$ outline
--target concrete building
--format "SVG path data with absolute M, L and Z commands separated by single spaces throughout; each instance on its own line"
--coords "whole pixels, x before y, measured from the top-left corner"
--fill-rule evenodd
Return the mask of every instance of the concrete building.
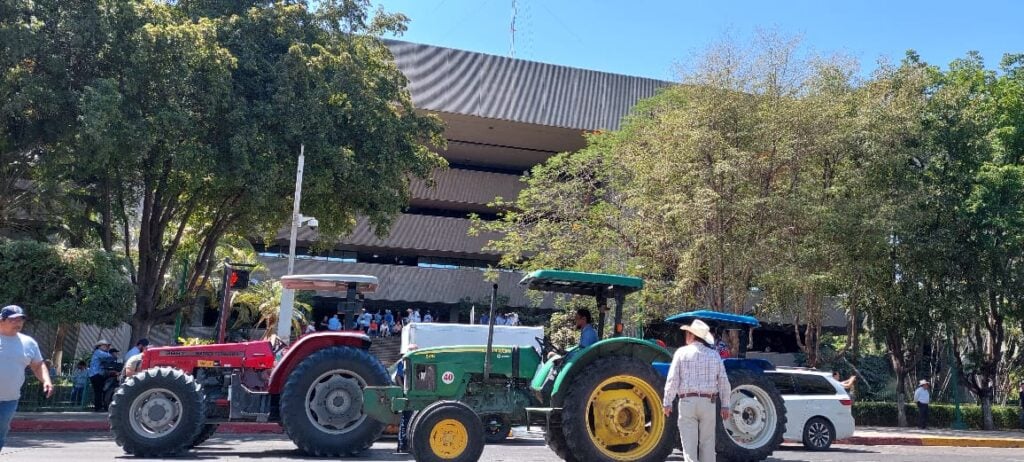
M 338 243 L 331 252 L 315 255 L 308 249 L 316 237 L 314 229 L 301 228 L 299 234 L 295 273 L 343 273 L 376 275 L 381 281 L 379 293 L 366 296 L 366 304 L 373 309 L 381 308 L 430 310 L 439 320 L 468 320 L 469 307 L 483 308 L 490 294 L 490 283 L 484 280 L 484 269 L 497 264 L 500 255 L 483 249 L 493 235 L 468 236 L 471 212 L 487 219 L 495 219 L 499 211 L 487 205 L 497 197 L 513 199 L 522 188 L 519 178 L 533 166 L 558 153 L 577 150 L 585 146 L 584 134 L 589 131 L 618 129 L 621 120 L 638 100 L 650 97 L 670 82 L 573 68 L 400 41 L 387 42 L 401 69 L 409 79 L 413 102 L 418 109 L 438 115 L 446 124 L 447 149 L 440 153 L 449 163 L 451 168 L 435 173 L 436 186 L 430 189 L 421 181 L 413 183 L 410 206 L 395 222 L 388 237 L 378 240 L 366 223 L 360 223 L 352 235 Z M 515 311 L 535 305 L 516 284 L 523 275 L 510 271 L 499 272 L 499 293 Z M 274 277 L 284 275 L 287 267 L 288 235 L 282 232 L 272 244 L 258 249 Z M 319 294 L 314 303 L 315 320 L 335 310 L 340 299 L 331 294 Z

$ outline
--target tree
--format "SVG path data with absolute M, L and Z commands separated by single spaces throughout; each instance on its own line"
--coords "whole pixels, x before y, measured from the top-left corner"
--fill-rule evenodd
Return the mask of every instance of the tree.
M 322 240 L 340 238 L 353 228 L 357 214 L 367 217 L 378 233 L 385 234 L 392 219 L 407 204 L 409 175 L 425 177 L 445 162 L 430 149 L 444 144 L 438 119 L 414 112 L 405 81 L 378 35 L 404 31 L 405 17 L 379 12 L 370 19 L 367 1 L 321 1 L 315 10 L 302 1 L 288 3 L 199 1 L 168 3 L 145 0 L 106 0 L 98 2 L 48 1 L 22 4 L 21 16 L 36 15 L 45 24 L 25 56 L 51 59 L 61 66 L 23 70 L 61 89 L 68 122 L 62 119 L 52 137 L 27 137 L 40 151 L 37 181 L 65 204 L 60 210 L 65 228 L 96 239 L 104 249 L 120 251 L 133 262 L 131 276 L 135 289 L 135 311 L 131 319 L 133 340 L 147 335 L 153 324 L 170 321 L 189 300 L 168 299 L 166 283 L 186 230 L 197 234 L 198 250 L 192 253 L 185 293 L 192 294 L 205 285 L 219 240 L 226 234 L 270 235 L 290 217 L 298 145 L 306 145 L 303 212 L 317 217 Z M 54 37 L 85 36 L 89 68 L 70 77 L 62 68 L 77 69 Z M 92 5 L 87 14 L 72 15 L 84 5 Z M 11 125 L 28 123 L 22 114 Z
M 127 266 L 122 257 L 106 252 L 94 250 L 69 249 L 31 241 L 0 241 L 0 299 L 23 306 L 31 319 L 56 326 L 57 330 L 52 359 L 59 372 L 62 356 L 64 339 L 69 328 L 78 324 L 89 324 L 107 328 L 114 327 L 127 319 L 131 312 L 133 291 L 127 276 Z
M 478 227 L 505 234 L 491 246 L 504 254 L 504 263 L 530 269 L 549 266 L 645 276 L 650 285 L 641 295 L 645 318 L 659 317 L 687 306 L 707 306 L 718 311 L 741 312 L 752 304 L 754 287 L 773 291 L 766 308 L 799 313 L 821 309 L 822 299 L 836 290 L 831 283 L 830 247 L 818 245 L 825 239 L 818 211 L 829 207 L 834 196 L 832 180 L 843 165 L 845 121 L 851 117 L 852 71 L 840 60 L 799 57 L 796 42 L 765 34 L 762 46 L 743 49 L 728 45 L 712 48 L 684 79 L 684 84 L 662 90 L 660 94 L 637 105 L 618 131 L 590 135 L 585 150 L 560 155 L 533 169 L 525 179 L 527 187 L 514 202 L 502 203 L 508 210 L 499 222 L 478 222 Z M 817 349 L 813 340 L 807 350 Z
M 981 55 L 972 52 L 965 58 L 954 61 L 944 73 L 934 69 L 935 79 L 931 87 L 924 142 L 930 153 L 925 163 L 929 215 L 922 233 L 929 238 L 923 247 L 941 256 L 928 268 L 951 321 L 952 340 L 966 384 L 981 400 L 984 429 L 994 428 L 991 408 L 1007 344 L 1007 321 L 1022 319 L 1024 302 L 1021 260 L 1024 255 L 1024 210 L 1021 206 L 1024 200 L 1024 105 L 1020 98 L 1024 94 L 1023 57 L 1009 54 L 1003 59 L 1000 73 L 985 69 Z

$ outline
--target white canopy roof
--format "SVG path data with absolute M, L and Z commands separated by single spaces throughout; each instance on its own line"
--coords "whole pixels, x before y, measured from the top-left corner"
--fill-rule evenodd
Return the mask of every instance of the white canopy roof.
M 296 290 L 313 290 L 336 291 L 341 292 L 346 291 L 349 283 L 357 283 L 356 291 L 360 293 L 371 293 L 375 292 L 379 283 L 377 276 L 365 275 L 333 274 L 306 274 L 304 275 L 290 275 L 281 277 L 281 283 L 284 288 Z

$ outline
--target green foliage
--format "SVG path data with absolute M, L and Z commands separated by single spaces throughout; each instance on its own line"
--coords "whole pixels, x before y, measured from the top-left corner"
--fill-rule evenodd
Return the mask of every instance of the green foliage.
M 132 318 L 133 338 L 142 337 L 155 322 L 169 321 L 208 284 L 217 248 L 225 235 L 273 235 L 290 217 L 299 145 L 305 145 L 306 160 L 303 191 L 303 213 L 318 217 L 320 237 L 330 241 L 348 233 L 361 215 L 382 235 L 408 201 L 410 176 L 425 177 L 446 163 L 430 149 L 444 146 L 439 119 L 415 112 L 403 76 L 379 35 L 404 32 L 406 17 L 381 11 L 371 14 L 369 1 L 267 2 L 104 0 L 93 2 L 45 0 L 33 2 L 2 2 L 0 20 L 2 47 L 0 89 L 0 158 L 31 163 L 34 178 L 71 246 L 95 245 L 122 253 L 131 261 L 137 308 Z M 178 257 L 187 233 L 195 243 L 187 251 L 189 262 L 183 297 L 177 297 L 181 277 L 167 277 L 184 266 Z
M 122 258 L 105 252 L 92 250 L 70 249 L 32 241 L 0 241 L 0 300 L 21 305 L 31 318 L 52 324 L 63 323 L 72 324 L 87 323 L 103 327 L 114 327 L 127 319 L 132 309 L 133 291 L 127 276 L 126 266 Z
M 896 420 L 897 408 L 896 403 L 884 402 L 855 401 L 853 405 L 853 415 L 857 426 L 875 426 L 894 427 L 899 425 Z M 992 411 L 996 429 L 1015 430 L 1019 428 L 1019 418 L 1020 408 L 1012 406 L 993 406 Z M 951 428 L 955 414 L 955 405 L 933 404 L 929 406 L 929 426 L 939 428 Z M 983 415 L 980 405 L 961 405 L 963 420 L 969 429 L 983 429 Z M 917 422 L 917 406 L 908 404 L 904 407 L 909 422 Z
M 240 314 L 234 328 L 245 327 L 261 327 L 266 329 L 265 338 L 275 334 L 279 320 L 281 298 L 283 287 L 279 281 L 264 281 L 252 285 L 247 289 L 237 294 L 233 300 L 233 304 Z M 296 338 L 302 334 L 304 326 L 311 322 L 312 306 L 297 299 L 294 303 L 293 316 L 291 322 L 292 335 Z
M 216 339 L 212 339 L 193 337 L 186 338 L 179 338 L 178 341 L 182 346 L 190 346 L 211 345 L 216 343 Z

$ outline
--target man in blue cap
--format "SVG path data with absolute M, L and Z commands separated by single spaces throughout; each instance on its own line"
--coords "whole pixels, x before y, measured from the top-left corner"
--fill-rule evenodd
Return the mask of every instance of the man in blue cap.
M 25 323 L 25 316 L 21 306 L 9 305 L 0 310 L 0 449 L 2 449 L 20 398 L 20 391 L 25 379 L 25 368 L 29 367 L 42 384 L 44 392 L 49 399 L 53 393 L 53 386 L 36 341 L 27 335 L 20 333 Z

